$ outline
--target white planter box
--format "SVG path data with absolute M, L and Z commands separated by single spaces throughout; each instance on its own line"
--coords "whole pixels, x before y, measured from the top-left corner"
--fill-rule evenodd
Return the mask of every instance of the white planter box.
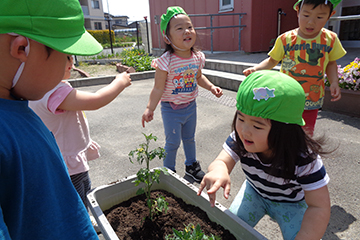
M 266 238 L 233 214 L 226 208 L 217 202 L 215 207 L 211 208 L 207 194 L 203 193 L 199 196 L 197 196 L 198 188 L 195 186 L 171 171 L 169 171 L 169 175 L 161 174 L 160 177 L 160 184 L 154 184 L 151 190 L 160 189 L 165 190 L 184 200 L 186 203 L 197 206 L 207 213 L 209 218 L 213 221 L 221 225 L 228 230 L 238 239 L 255 239 L 260 239 L 265 240 Z M 87 196 L 91 212 L 96 219 L 104 237 L 108 240 L 119 240 L 115 233 L 103 212 L 104 211 L 114 206 L 135 196 L 136 196 L 136 192 L 141 186 L 136 186 L 131 182 L 136 178 L 136 174 L 132 176 L 127 177 L 113 184 L 98 187 L 90 191 Z

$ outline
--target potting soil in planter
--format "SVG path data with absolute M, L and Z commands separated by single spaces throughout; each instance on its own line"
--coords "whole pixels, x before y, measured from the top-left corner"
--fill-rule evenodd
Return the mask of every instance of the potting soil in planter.
M 143 194 L 132 198 L 112 207 L 104 212 L 105 216 L 119 238 L 119 239 L 124 240 L 134 239 L 139 240 L 155 240 L 159 239 L 163 240 L 168 235 L 173 233 L 173 228 L 179 231 L 183 231 L 185 227 L 191 223 L 195 226 L 200 223 L 202 232 L 209 236 L 212 234 L 219 237 L 224 240 L 229 240 L 236 239 L 231 233 L 220 225 L 211 221 L 203 210 L 195 206 L 187 204 L 181 199 L 164 190 L 155 190 L 151 192 L 152 199 L 156 199 L 160 195 L 164 196 L 166 201 L 169 203 L 167 213 L 160 213 L 155 216 L 153 221 L 144 218 L 150 214 L 145 202 L 145 195 Z

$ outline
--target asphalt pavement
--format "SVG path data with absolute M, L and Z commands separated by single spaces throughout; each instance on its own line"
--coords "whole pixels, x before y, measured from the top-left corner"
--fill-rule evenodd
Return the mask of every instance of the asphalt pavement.
M 132 164 L 129 160 L 128 153 L 138 147 L 145 139 L 142 133 L 158 136 L 158 141 L 152 144 L 153 147 L 164 146 L 164 136 L 160 108 L 156 109 L 154 119 L 143 128 L 141 124 L 141 116 L 146 107 L 154 79 L 144 79 L 135 81 L 112 102 L 108 105 L 96 111 L 86 111 L 92 139 L 101 145 L 100 158 L 90 162 L 90 175 L 93 188 L 113 182 L 136 173 L 140 167 L 137 163 Z M 320 110 L 316 125 L 315 136 L 325 136 L 328 140 L 327 147 L 332 148 L 337 147 L 336 151 L 322 160 L 330 177 L 329 188 L 332 206 L 332 210 L 330 222 L 323 239 L 327 240 L 348 239 L 359 239 L 360 225 L 359 221 L 360 215 L 360 186 L 359 182 L 360 164 L 360 122 L 358 118 L 348 116 Z M 200 89 L 200 93 L 197 99 L 197 110 L 198 116 L 196 134 L 197 157 L 202 167 L 206 171 L 209 165 L 222 149 L 222 145 L 231 131 L 231 123 L 236 110 L 235 103 L 236 91 L 224 90 L 224 95 L 218 100 L 204 89 Z M 232 180 L 231 197 L 227 200 L 222 195 L 222 190 L 217 193 L 217 201 L 228 208 L 244 180 L 244 175 L 239 164 L 231 174 Z M 266 216 L 258 224 L 255 229 L 269 239 L 282 239 L 278 226 Z M 176 169 L 179 176 L 185 176 L 184 153 L 181 145 L 178 152 Z M 79 90 L 94 92 L 105 85 L 95 85 L 86 87 L 78 87 Z M 162 161 L 155 160 L 151 163 L 151 167 L 162 166 Z M 104 239 L 100 233 L 99 238 Z

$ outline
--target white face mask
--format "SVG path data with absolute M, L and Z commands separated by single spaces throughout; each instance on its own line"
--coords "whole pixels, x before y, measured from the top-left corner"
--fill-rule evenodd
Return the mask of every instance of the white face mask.
M 173 44 L 169 38 L 165 35 L 165 37 L 170 43 L 174 48 L 180 51 L 186 51 L 188 50 L 179 48 Z
M 16 85 L 23 71 L 25 64 L 25 62 L 22 62 L 17 71 L 13 79 L 12 84 L 12 88 Z M 28 38 L 26 37 L 27 42 L 28 44 L 25 48 L 25 53 L 27 57 L 30 51 L 30 42 Z M 13 33 L 8 33 L 9 35 L 14 36 L 19 36 L 19 34 Z

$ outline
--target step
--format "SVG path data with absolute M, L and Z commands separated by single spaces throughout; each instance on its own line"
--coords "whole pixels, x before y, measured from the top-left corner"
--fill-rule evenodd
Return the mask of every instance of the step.
M 207 59 L 205 63 L 205 65 L 204 69 L 218 70 L 219 71 L 232 73 L 243 74 L 243 70 L 245 70 L 247 68 L 255 66 L 258 63 L 241 62 L 235 61 L 217 60 L 211 59 Z M 280 70 L 280 68 L 281 67 L 277 66 L 273 68 L 276 70 Z
M 211 82 L 217 86 L 230 90 L 237 91 L 241 83 L 245 78 L 245 76 L 241 74 L 238 74 L 220 71 L 207 69 L 203 69 L 202 72 Z

